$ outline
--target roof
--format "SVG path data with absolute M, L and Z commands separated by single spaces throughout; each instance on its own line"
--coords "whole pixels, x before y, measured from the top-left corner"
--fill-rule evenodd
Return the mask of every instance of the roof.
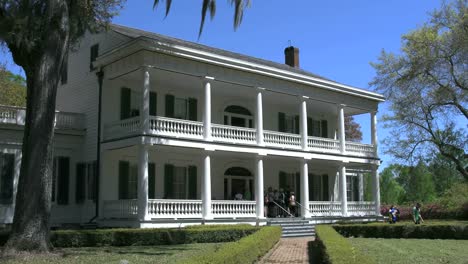
M 245 55 L 200 44 L 171 37 L 162 35 L 155 33 L 137 29 L 115 24 L 113 24 L 109 27 L 116 32 L 132 38 L 145 37 L 171 45 L 178 45 L 203 51 L 208 52 L 219 55 L 233 58 L 238 59 L 271 67 L 301 74 L 330 81 L 334 81 L 319 75 L 297 68 L 284 64 L 267 60 Z

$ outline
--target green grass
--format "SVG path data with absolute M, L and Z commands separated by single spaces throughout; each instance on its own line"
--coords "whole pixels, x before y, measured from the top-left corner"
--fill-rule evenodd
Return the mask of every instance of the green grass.
M 176 245 L 154 246 L 140 246 L 118 247 L 103 247 L 81 248 L 70 248 L 56 249 L 52 254 L 39 256 L 38 255 L 22 256 L 14 259 L 4 260 L 0 260 L 0 263 L 17 264 L 29 263 L 40 264 L 71 263 L 112 263 L 114 264 L 127 263 L 131 264 L 136 263 L 174 263 L 183 258 L 191 258 L 192 256 L 215 251 L 226 243 L 204 243 L 202 244 L 188 244 Z
M 425 222 L 419 225 L 468 225 L 468 221 L 452 220 L 432 220 L 428 219 L 430 220 L 425 220 Z M 362 223 L 340 223 L 338 224 L 347 225 L 359 224 L 374 225 L 415 225 L 413 221 L 400 221 L 394 224 L 390 224 L 387 222 L 382 222 Z
M 363 238 L 348 238 L 353 246 L 361 251 L 366 255 L 371 256 L 380 263 L 406 263 L 411 264 L 422 263 L 426 264 L 439 263 L 468 264 L 468 240 L 439 240 L 417 239 L 385 239 Z

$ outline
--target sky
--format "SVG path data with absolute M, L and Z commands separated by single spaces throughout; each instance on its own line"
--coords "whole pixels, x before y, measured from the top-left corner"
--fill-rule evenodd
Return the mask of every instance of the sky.
M 376 74 L 369 62 L 376 62 L 381 50 L 398 53 L 401 46 L 401 36 L 420 26 L 429 19 L 428 13 L 441 6 L 441 0 L 394 0 L 390 1 L 360 0 L 353 1 L 339 0 L 316 1 L 312 0 L 252 0 L 250 8 L 246 9 L 242 23 L 236 31 L 233 30 L 233 9 L 227 0 L 218 0 L 216 16 L 213 21 L 207 19 L 202 36 L 198 40 L 198 32 L 201 15 L 201 0 L 173 0 L 171 11 L 168 17 L 165 17 L 163 4 L 155 11 L 152 7 L 152 0 L 128 0 L 119 15 L 112 20 L 115 23 L 150 31 L 231 51 L 277 62 L 284 63 L 284 48 L 292 44 L 300 49 L 300 65 L 303 69 L 339 82 L 356 87 L 370 90 L 369 83 Z M 364 143 L 370 143 L 370 115 L 363 115 L 355 118 L 362 127 Z M 21 73 L 21 69 L 12 63 L 10 55 L 3 51 L 0 55 L 0 61 L 7 61 L 7 67 L 14 72 Z M 385 154 L 380 146 L 380 156 L 383 161 L 381 168 L 388 166 L 392 161 L 392 157 Z M 379 141 L 388 136 L 388 132 L 380 121 L 378 127 Z M 378 117 L 387 112 L 387 102 L 379 106 Z

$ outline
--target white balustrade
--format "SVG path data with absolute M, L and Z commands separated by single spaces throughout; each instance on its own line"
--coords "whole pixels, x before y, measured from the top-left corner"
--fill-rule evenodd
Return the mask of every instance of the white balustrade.
M 346 145 L 346 150 L 348 153 L 357 155 L 362 156 L 368 156 L 373 157 L 375 156 L 374 147 L 374 146 L 369 144 L 365 144 L 353 142 L 346 142 L 345 147 Z
M 18 111 L 24 111 L 24 109 L 19 107 L 6 106 L 0 105 L 0 123 L 15 124 L 17 123 L 17 115 Z
M 216 124 L 212 124 L 212 134 L 213 140 L 217 141 L 226 142 L 237 143 L 252 144 L 256 144 L 256 130 L 251 128 L 247 128 L 231 126 L 222 125 Z
M 236 218 L 249 217 L 256 218 L 256 205 L 255 201 L 249 201 L 227 200 L 212 200 L 212 204 L 211 208 L 212 214 L 215 218 Z
M 201 122 L 186 120 L 163 117 L 159 117 L 152 116 L 150 119 L 150 131 L 155 134 L 168 136 L 189 138 L 202 139 L 203 137 L 203 123 Z
M 84 115 L 75 113 L 63 112 L 57 112 L 56 115 L 56 128 L 63 129 L 84 129 L 85 126 Z
M 292 134 L 280 132 L 272 131 L 264 131 L 264 139 L 265 145 L 269 146 L 285 148 L 290 148 L 297 149 L 301 148 L 301 136 L 296 134 Z
M 104 137 L 105 139 L 122 137 L 132 135 L 137 133 L 141 131 L 140 126 L 140 121 L 139 117 L 134 117 L 122 120 L 121 120 L 111 123 L 105 125 L 104 128 Z
M 362 216 L 375 215 L 375 204 L 374 202 L 362 201 L 356 201 L 354 202 L 348 202 L 348 215 L 353 216 Z
M 129 199 L 127 200 L 107 200 L 103 201 L 103 213 L 105 218 L 136 218 L 137 216 L 137 200 L 135 199 Z
M 312 216 L 312 217 L 317 216 L 341 216 L 341 202 L 337 201 L 309 201 L 309 210 Z
M 153 218 L 201 218 L 202 214 L 202 200 L 185 200 L 163 199 L 150 199 L 148 202 L 148 215 Z
M 308 140 L 308 146 L 310 150 L 315 151 L 329 152 L 338 153 L 340 152 L 340 145 L 339 140 L 336 140 L 327 138 L 315 137 L 310 137 L 309 135 Z

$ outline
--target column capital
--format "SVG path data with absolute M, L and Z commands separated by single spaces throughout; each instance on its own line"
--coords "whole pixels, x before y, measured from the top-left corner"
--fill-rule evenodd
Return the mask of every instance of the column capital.
M 149 71 L 150 67 L 149 65 L 142 65 L 141 68 L 142 71 Z
M 215 78 L 211 76 L 201 76 L 201 79 L 205 81 L 211 81 L 215 80 Z
M 254 87 L 257 91 L 258 92 L 263 92 L 267 89 L 266 88 L 258 86 L 254 86 Z

